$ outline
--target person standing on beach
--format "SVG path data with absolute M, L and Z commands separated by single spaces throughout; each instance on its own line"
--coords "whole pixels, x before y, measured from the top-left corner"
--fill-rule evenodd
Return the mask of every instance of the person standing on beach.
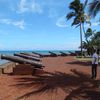
M 92 77 L 90 78 L 95 79 L 97 75 L 97 67 L 99 60 L 99 51 L 95 52 L 97 51 L 95 49 L 92 57 Z

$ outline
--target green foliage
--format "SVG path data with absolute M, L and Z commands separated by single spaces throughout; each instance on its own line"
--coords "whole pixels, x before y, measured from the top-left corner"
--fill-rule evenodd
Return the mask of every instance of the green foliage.
M 89 15 L 94 17 L 98 14 L 96 13 L 99 13 L 100 9 L 100 0 L 93 0 L 89 5 Z
M 68 13 L 66 17 L 67 19 L 68 20 L 72 18 L 73 16 L 74 19 L 72 25 L 73 27 L 73 25 L 77 25 L 81 23 L 84 23 L 84 13 L 83 4 L 79 1 L 81 0 L 74 0 L 74 1 L 70 3 L 69 7 L 71 11 L 71 12 Z
M 87 41 L 92 37 L 93 33 L 92 29 L 90 28 L 89 27 L 86 31 L 85 36 L 86 41 Z
M 84 24 L 85 22 L 89 23 L 91 25 L 90 21 L 90 17 L 86 14 L 85 14 L 84 10 L 87 4 L 88 0 L 85 0 L 85 3 L 84 4 L 79 1 L 81 0 L 74 0 L 74 1 L 70 3 L 69 8 L 69 9 L 72 11 L 68 13 L 66 17 L 67 19 L 68 20 L 72 18 L 73 18 L 72 26 L 75 25 L 76 25 L 76 27 L 80 26 L 80 35 L 81 39 L 80 37 L 81 43 L 81 47 L 80 45 L 81 49 L 81 54 L 82 52 L 82 48 L 87 49 L 89 55 L 91 55 L 93 51 L 94 48 L 100 49 L 100 31 L 98 32 L 92 31 L 91 27 L 90 29 L 89 27 L 85 33 Z M 100 11 L 100 0 L 93 0 L 91 4 L 90 2 L 89 9 L 89 15 L 94 16 L 95 18 L 96 14 Z M 85 41 L 82 42 L 82 27 L 83 29 L 83 30 L 85 37 Z
M 93 49 L 96 48 L 96 49 L 100 49 L 100 31 L 96 32 L 91 30 L 93 29 L 89 28 L 88 28 L 85 34 L 85 41 L 83 41 L 83 48 L 86 49 L 87 49 L 88 56 L 89 54 L 90 56 L 93 52 Z

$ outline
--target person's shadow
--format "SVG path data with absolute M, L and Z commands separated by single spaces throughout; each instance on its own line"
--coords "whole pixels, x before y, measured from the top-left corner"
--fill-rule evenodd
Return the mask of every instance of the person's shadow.
M 64 100 L 74 100 L 72 99 L 79 100 L 87 100 L 85 99 L 90 100 L 100 100 L 100 89 L 98 88 L 99 86 L 99 82 L 100 80 L 94 80 L 90 79 L 90 75 L 85 74 L 74 69 L 71 70 L 72 74 L 69 74 L 60 72 L 50 73 L 46 73 L 46 74 L 41 76 L 37 76 L 34 78 L 30 77 L 32 78 L 22 77 L 24 78 L 17 78 L 18 84 L 12 85 L 20 88 L 27 88 L 31 87 L 35 88 L 35 90 L 27 93 L 23 95 L 22 96 L 17 98 L 17 100 L 21 99 L 22 98 L 26 98 L 32 95 L 39 94 L 39 95 L 41 94 L 45 94 L 50 92 L 51 93 L 56 93 L 59 87 L 60 88 L 66 93 L 66 96 Z

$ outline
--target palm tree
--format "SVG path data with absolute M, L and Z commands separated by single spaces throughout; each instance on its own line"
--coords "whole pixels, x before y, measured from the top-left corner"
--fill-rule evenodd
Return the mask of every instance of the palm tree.
M 93 49 L 93 43 L 92 39 L 94 34 L 94 30 L 93 32 L 91 28 L 88 28 L 85 33 L 85 41 L 81 42 L 83 43 L 83 48 L 87 50 L 88 55 L 92 55 Z
M 92 3 L 89 4 L 89 15 L 95 17 L 96 16 L 99 11 L 100 13 L 100 0 L 93 0 Z
M 95 31 L 92 31 L 91 27 L 90 29 L 89 27 L 85 33 L 85 39 L 87 42 L 91 39 L 93 34 L 94 34 Z
M 84 10 L 88 0 L 85 1 L 85 4 L 81 3 L 80 0 L 74 0 L 74 1 L 70 3 L 69 8 L 69 9 L 72 11 L 68 13 L 66 17 L 67 19 L 68 20 L 72 18 L 74 18 L 72 25 L 73 27 L 73 25 L 77 25 L 77 27 L 80 26 L 80 39 L 81 47 L 80 45 L 81 49 L 81 57 L 83 55 L 82 44 L 82 25 L 85 21 L 85 19 L 84 14 L 85 16 Z
M 88 28 L 85 34 L 85 41 L 83 41 L 83 48 L 87 50 L 88 55 L 91 55 L 93 52 L 94 47 L 95 49 L 100 50 L 100 31 L 96 32 L 97 31 L 92 31 L 92 29 L 90 28 Z
M 92 40 L 94 44 L 97 48 L 98 49 L 100 49 L 100 31 L 99 31 L 97 32 L 96 32 L 92 38 Z

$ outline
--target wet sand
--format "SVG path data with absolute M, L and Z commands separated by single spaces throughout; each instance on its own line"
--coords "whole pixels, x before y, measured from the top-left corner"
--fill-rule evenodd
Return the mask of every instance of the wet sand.
M 91 63 L 85 62 L 81 62 L 76 60 L 75 57 L 71 56 L 66 56 L 68 57 L 48 57 L 42 58 L 42 62 L 45 67 L 43 70 L 44 71 L 36 71 L 36 74 L 32 75 L 16 75 L 4 74 L 0 75 L 0 100 L 100 100 L 100 64 L 98 67 L 98 74 L 96 79 L 94 80 L 90 78 L 91 76 Z

